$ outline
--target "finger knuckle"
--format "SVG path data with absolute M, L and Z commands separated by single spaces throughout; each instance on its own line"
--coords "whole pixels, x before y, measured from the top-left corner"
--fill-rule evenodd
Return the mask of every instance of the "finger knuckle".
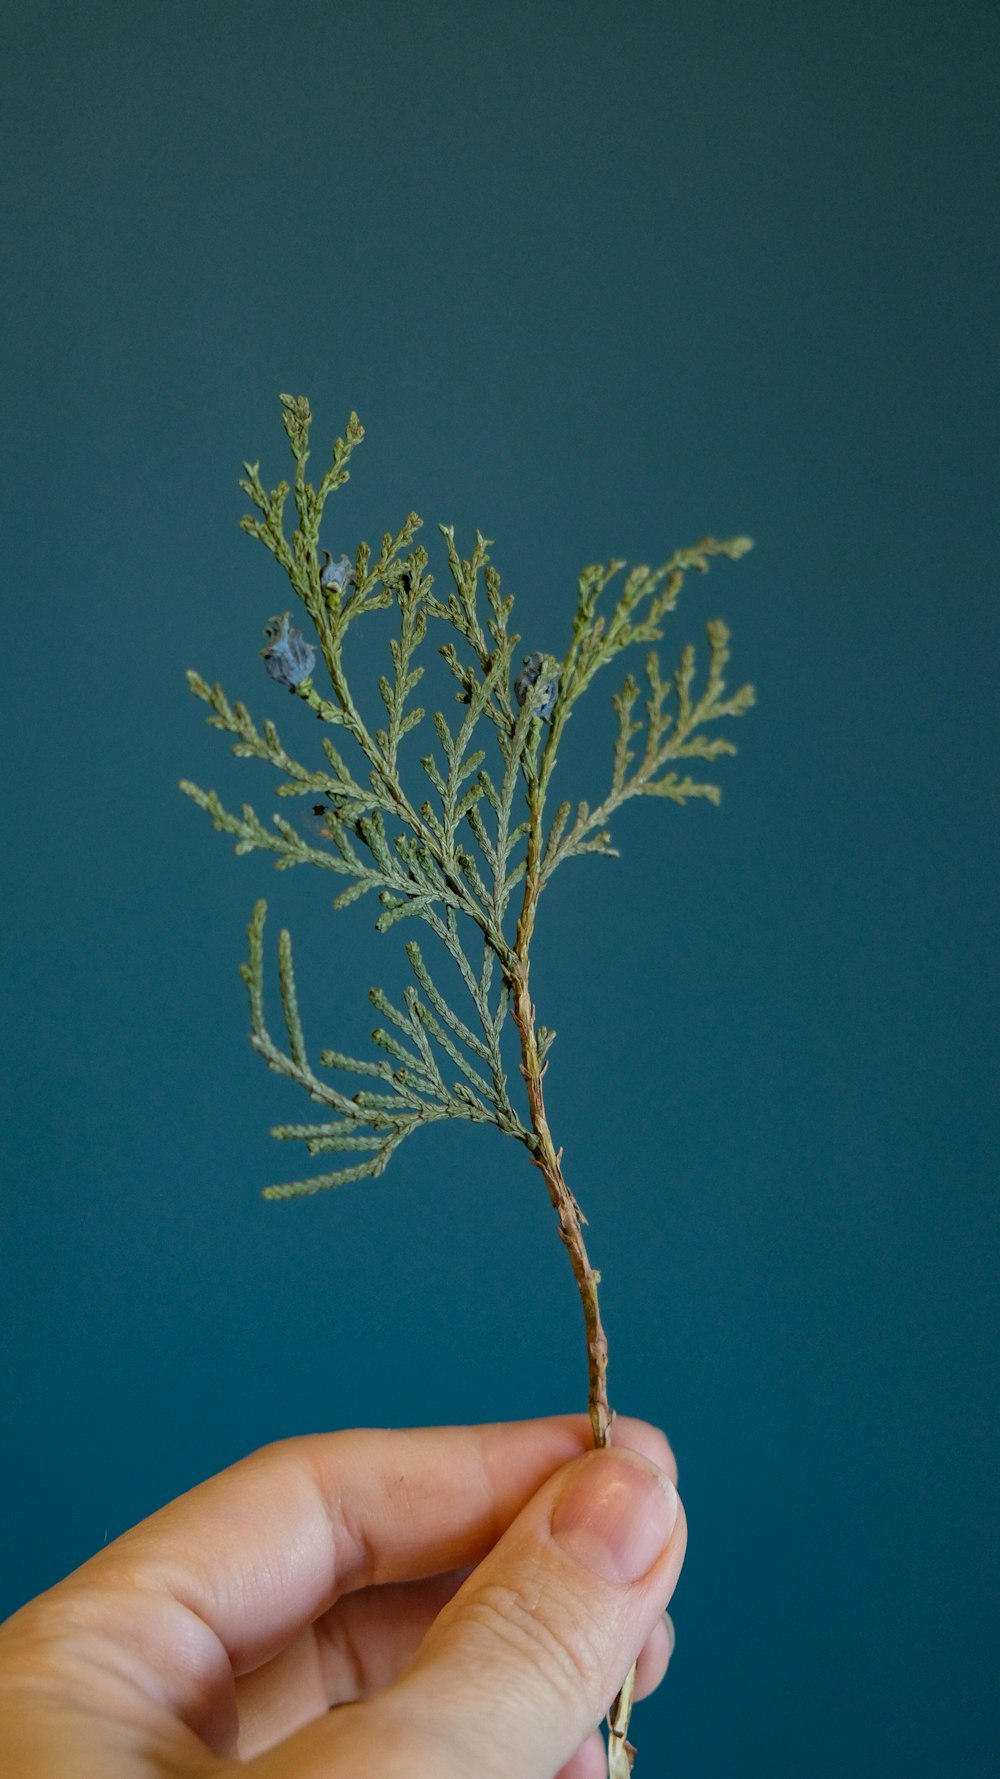
M 527 1667 L 543 1677 L 550 1692 L 567 1703 L 579 1698 L 581 1684 L 593 1675 L 597 1665 L 597 1640 L 586 1616 L 569 1609 L 569 1602 L 553 1600 L 549 1592 L 531 1595 L 514 1585 L 491 1581 L 476 1590 L 461 1604 L 466 1623 L 473 1623 L 487 1633 L 494 1648 L 507 1652 L 513 1668 Z

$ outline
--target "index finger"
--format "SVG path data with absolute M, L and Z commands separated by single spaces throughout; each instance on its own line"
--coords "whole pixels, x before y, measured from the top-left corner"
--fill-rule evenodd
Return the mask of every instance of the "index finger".
M 88 1585 L 114 1601 L 115 1631 L 131 1640 L 139 1626 L 116 1622 L 140 1613 L 146 1621 L 158 1602 L 186 1607 L 222 1645 L 235 1675 L 266 1662 L 346 1592 L 386 1582 L 414 1580 L 473 1565 L 484 1556 L 550 1474 L 591 1446 L 588 1418 L 573 1416 L 515 1423 L 438 1429 L 353 1431 L 300 1437 L 269 1445 L 188 1492 L 101 1551 L 58 1590 Z M 615 1423 L 615 1438 L 670 1470 L 674 1463 L 664 1436 L 644 1423 L 623 1418 Z M 186 1638 L 185 1669 L 189 1669 L 193 1646 Z

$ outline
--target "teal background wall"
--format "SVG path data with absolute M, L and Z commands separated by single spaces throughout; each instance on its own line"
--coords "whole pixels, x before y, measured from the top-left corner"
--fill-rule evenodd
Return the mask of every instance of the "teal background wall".
M 183 686 L 192 665 L 311 749 L 317 726 L 261 672 L 261 626 L 286 603 L 278 570 L 238 529 L 240 460 L 285 473 L 278 390 L 309 393 L 320 456 L 355 406 L 369 437 L 331 516 L 335 550 L 421 514 L 489 534 L 529 643 L 561 651 L 580 565 L 615 554 L 653 560 L 707 532 L 752 531 L 757 551 L 691 588 L 670 633 L 675 651 L 718 614 L 733 628 L 733 677 L 759 686 L 719 808 L 632 807 L 616 824 L 621 861 L 582 861 L 554 883 L 535 962 L 539 1016 L 560 1030 L 549 1076 L 551 1114 L 605 1274 L 614 1402 L 665 1425 L 677 1445 L 692 1532 L 670 1680 L 636 1720 L 646 1771 L 679 1779 L 982 1775 L 995 1771 L 997 588 L 997 7 L 846 0 L 368 4 L 8 2 L 3 7 L 4 995 L 0 1610 L 8 1610 L 173 1494 L 267 1439 L 316 1427 L 490 1419 L 583 1406 L 579 1309 L 539 1180 L 500 1139 L 438 1130 L 403 1151 L 382 1181 L 288 1207 L 258 1197 L 289 1165 L 267 1130 L 307 1108 L 249 1052 L 238 966 L 255 897 L 296 934 L 305 1019 L 317 1045 L 365 1043 L 368 984 L 398 982 L 401 940 L 375 937 L 365 905 L 333 918 L 326 883 L 239 858 L 175 788 L 182 774 L 269 810 L 269 773 L 232 757 Z M 569 790 L 591 796 L 607 775 L 605 716 L 567 758 Z M 358 663 L 374 674 L 382 642 L 373 626 Z

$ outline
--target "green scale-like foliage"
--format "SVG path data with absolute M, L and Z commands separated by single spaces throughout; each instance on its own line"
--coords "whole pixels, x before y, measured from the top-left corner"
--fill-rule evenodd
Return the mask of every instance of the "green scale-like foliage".
M 691 777 L 681 763 L 734 753 L 732 741 L 711 731 L 717 720 L 742 715 L 754 701 L 750 685 L 726 695 L 729 632 L 720 620 L 708 623 L 708 671 L 697 691 L 695 650 L 686 646 L 675 671 L 664 678 L 655 648 L 689 571 L 706 572 L 714 555 L 736 559 L 750 548 L 750 539 L 704 540 L 656 566 L 630 569 L 609 611 L 597 606 L 627 565 L 618 561 L 584 569 L 565 655 L 543 657 L 521 703 L 511 688 L 516 637 L 509 627 L 513 606 L 479 532 L 467 561 L 456 550 L 453 528 L 441 526 L 453 588 L 439 598 L 424 549 L 413 542 L 422 521 L 412 512 L 396 535 L 385 534 L 378 557 L 362 542 L 350 576 L 320 578 L 320 527 L 327 498 L 348 479 L 351 456 L 365 434 L 353 413 L 318 486 L 306 480 L 311 414 L 305 398 L 282 396 L 283 418 L 295 461 L 294 483 L 267 490 L 249 463 L 240 484 L 256 509 L 241 524 L 273 553 L 309 618 L 325 683 L 321 692 L 309 674 L 291 688 L 324 723 L 347 730 L 367 764 L 364 782 L 355 776 L 330 738 L 322 737 L 322 760 L 305 767 L 287 753 L 271 719 L 257 726 L 246 707 L 190 671 L 189 687 L 212 711 L 207 721 L 235 736 L 234 753 L 266 760 L 279 771 L 278 797 L 308 796 L 322 805 L 322 831 L 307 838 L 284 814 L 264 823 L 249 805 L 233 815 L 216 796 L 184 780 L 182 788 L 236 844 L 236 852 L 270 851 L 278 869 L 310 863 L 343 879 L 335 909 L 373 892 L 380 903 L 379 932 L 412 917 L 423 922 L 456 963 L 468 998 L 462 1013 L 453 1008 L 413 939 L 405 946 L 414 980 L 397 1008 L 379 988 L 370 997 L 381 1022 L 371 1034 L 377 1054 L 365 1060 L 327 1049 L 311 1064 L 299 1015 L 289 934 L 278 938 L 278 979 L 286 1036 L 276 1042 L 265 1020 L 263 997 L 264 902 L 257 902 L 249 928 L 249 959 L 241 969 L 249 994 L 252 1044 L 272 1069 L 298 1082 L 327 1115 L 325 1122 L 279 1126 L 274 1135 L 304 1142 L 310 1156 L 350 1156 L 343 1167 L 267 1189 L 267 1197 L 293 1197 L 382 1172 L 394 1151 L 417 1127 L 449 1116 L 495 1124 L 538 1154 L 539 1135 L 512 1104 L 501 1058 L 501 1036 L 515 987 L 526 980 L 527 953 L 538 897 L 559 865 L 580 854 L 614 854 L 608 822 L 634 796 L 720 799 L 717 785 Z M 596 804 L 562 802 L 550 811 L 550 785 L 563 729 L 596 674 L 633 645 L 647 645 L 642 682 L 630 671 L 612 699 L 617 724 L 608 789 Z M 370 731 L 349 686 L 342 653 L 349 629 L 359 618 L 390 606 L 399 617 L 388 669 L 378 682 L 386 722 Z M 412 699 L 424 672 L 417 658 L 429 629 L 448 638 L 438 648 L 457 683 L 458 713 L 427 715 Z M 423 724 L 430 744 L 420 763 L 427 784 L 404 785 L 399 762 L 402 739 Z M 326 1077 L 355 1076 L 368 1084 L 348 1094 Z M 291 493 L 298 523 L 288 538 L 283 518 Z M 541 1026 L 534 1034 L 542 1058 L 554 1035 Z

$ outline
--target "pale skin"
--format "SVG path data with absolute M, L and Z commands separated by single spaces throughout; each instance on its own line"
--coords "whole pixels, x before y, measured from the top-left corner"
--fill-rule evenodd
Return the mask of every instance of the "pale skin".
M 619 1418 L 612 1447 L 594 1452 L 587 1416 L 500 1425 L 408 1431 L 352 1431 L 305 1437 L 266 1447 L 183 1496 L 120 1538 L 0 1627 L 0 1772 L 18 1779 L 161 1779 L 361 1779 L 597 1779 L 608 1771 L 598 1725 L 637 1655 L 639 1697 L 660 1684 L 673 1643 L 665 1611 L 683 1560 L 686 1522 L 674 1488 L 676 1469 L 666 1437 L 645 1423 Z

